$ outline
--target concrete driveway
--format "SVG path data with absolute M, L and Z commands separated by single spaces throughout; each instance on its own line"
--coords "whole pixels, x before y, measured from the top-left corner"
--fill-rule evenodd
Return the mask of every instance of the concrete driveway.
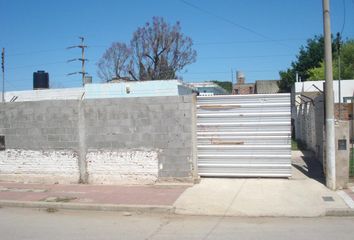
M 178 199 L 174 205 L 177 214 L 232 216 L 277 216 L 300 217 L 307 217 L 324 216 L 328 210 L 345 210 L 349 208 L 342 199 L 335 192 L 328 189 L 322 184 L 323 178 L 321 167 L 308 153 L 303 154 L 299 151 L 293 151 L 293 176 L 289 179 L 255 178 L 202 178 L 200 183 L 186 190 Z

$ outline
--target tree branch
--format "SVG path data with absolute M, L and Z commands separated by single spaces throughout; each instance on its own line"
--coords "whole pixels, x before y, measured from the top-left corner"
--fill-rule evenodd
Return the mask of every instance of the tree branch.
M 128 71 L 128 72 L 135 81 L 139 81 L 138 80 L 135 76 L 131 70 Z

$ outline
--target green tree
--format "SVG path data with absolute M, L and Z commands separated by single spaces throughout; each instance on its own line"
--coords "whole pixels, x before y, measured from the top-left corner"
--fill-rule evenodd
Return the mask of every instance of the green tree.
M 343 79 L 354 79 L 354 40 L 349 40 L 345 42 L 341 45 L 340 52 L 340 62 L 341 74 L 340 78 Z M 316 67 L 308 70 L 309 76 L 309 80 L 321 80 L 325 79 L 325 74 L 324 63 L 322 60 L 319 67 Z M 339 79 L 339 73 L 338 56 L 338 52 L 334 52 L 336 53 L 333 56 L 333 78 L 335 79 Z
M 325 75 L 324 62 L 321 62 L 319 67 L 310 69 L 308 72 L 309 74 L 309 80 L 323 80 L 325 77 Z M 334 65 L 333 67 L 333 72 L 336 72 L 334 68 L 336 67 Z
M 344 43 L 341 49 L 341 57 L 340 55 L 341 63 L 341 78 L 344 79 L 354 79 L 354 39 L 351 39 Z
M 321 62 L 323 62 L 324 56 L 324 40 L 322 36 L 315 36 L 312 39 L 308 39 L 306 46 L 301 46 L 299 52 L 296 57 L 296 60 L 292 62 L 290 67 L 284 71 L 280 71 L 279 73 L 281 80 L 279 86 L 282 92 L 290 92 L 292 86 L 296 80 L 296 71 L 303 82 L 310 78 L 310 69 L 321 67 Z M 334 39 L 332 45 L 333 52 L 335 49 L 335 43 L 337 39 Z
M 229 93 L 231 94 L 232 90 L 232 83 L 228 81 L 221 81 L 213 80 L 212 82 L 217 84 L 219 86 L 224 89 Z

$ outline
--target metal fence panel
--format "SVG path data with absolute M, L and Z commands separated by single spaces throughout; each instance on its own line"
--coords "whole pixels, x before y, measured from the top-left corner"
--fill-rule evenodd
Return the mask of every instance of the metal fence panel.
M 235 95 L 201 96 L 197 96 L 197 138 L 198 160 L 198 171 L 201 176 L 236 176 L 240 177 L 244 176 L 255 177 L 287 177 L 291 176 L 291 127 L 290 94 L 255 94 L 251 95 Z

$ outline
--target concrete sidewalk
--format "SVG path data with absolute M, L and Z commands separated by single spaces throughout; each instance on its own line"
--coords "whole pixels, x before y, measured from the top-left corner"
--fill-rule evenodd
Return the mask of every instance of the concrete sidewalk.
M 313 159 L 311 155 L 303 155 L 301 152 L 297 151 L 293 153 L 293 177 L 290 179 L 255 179 L 253 178 L 235 179 L 208 178 L 202 179 L 200 184 L 194 186 L 186 190 L 179 198 L 174 205 L 176 214 L 235 216 L 248 216 L 253 217 L 263 216 L 312 217 L 330 215 L 347 215 L 349 209 L 343 200 L 337 193 L 326 188 L 322 183 L 324 179 L 320 165 Z
M 25 207 L 54 208 L 74 209 L 97 210 L 135 211 L 164 212 L 172 211 L 174 202 L 189 185 L 152 185 L 138 186 L 134 185 L 130 186 L 110 185 L 84 185 L 80 184 L 62 185 L 56 184 L 52 185 L 30 184 L 12 183 L 0 182 L 0 206 Z
M 270 216 L 275 217 L 279 216 L 294 217 L 308 217 L 325 216 L 328 211 L 345 211 L 349 208 L 336 193 L 329 190 L 315 180 L 308 179 L 304 180 L 270 179 L 203 179 L 200 184 L 186 190 L 176 202 L 174 205 L 178 214 L 202 215 L 237 216 L 248 216 L 252 217 L 259 216 Z

